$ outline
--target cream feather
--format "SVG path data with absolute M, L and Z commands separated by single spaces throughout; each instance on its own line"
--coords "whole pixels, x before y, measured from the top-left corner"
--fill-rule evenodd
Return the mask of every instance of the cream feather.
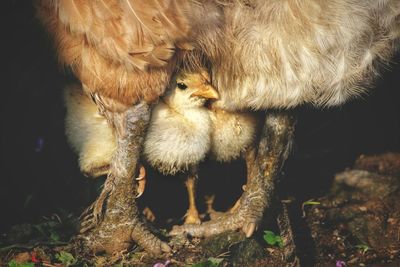
M 204 106 L 206 99 L 191 96 L 198 88 L 202 84 L 198 82 L 198 78 L 202 76 L 194 74 L 187 77 L 183 77 L 177 80 L 183 80 L 189 87 L 184 90 L 179 89 L 176 85 L 170 90 L 167 93 L 153 110 L 148 130 L 144 144 L 143 154 L 148 162 L 153 166 L 165 174 L 174 174 L 187 171 L 192 167 L 197 166 L 206 156 L 210 148 L 210 141 L 211 121 L 208 111 Z M 193 80 L 193 76 L 198 77 Z
M 65 88 L 64 97 L 67 110 L 65 125 L 66 134 L 69 142 L 72 147 L 79 156 L 79 164 L 82 172 L 95 177 L 106 173 L 116 146 L 116 141 L 112 129 L 108 124 L 105 118 L 99 114 L 98 109 L 94 102 L 83 92 L 81 86 L 77 85 L 73 85 Z
M 255 145 L 256 138 L 258 133 L 258 129 L 261 123 L 256 113 L 244 112 L 231 112 L 225 111 L 214 106 L 209 112 L 212 123 L 211 132 L 210 156 L 214 159 L 221 162 L 229 162 L 243 156 L 244 152 Z

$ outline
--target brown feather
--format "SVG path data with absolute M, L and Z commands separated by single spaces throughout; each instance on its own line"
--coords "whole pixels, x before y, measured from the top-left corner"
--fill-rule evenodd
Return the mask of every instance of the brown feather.
M 59 57 L 60 63 L 70 66 L 89 92 L 103 95 L 129 105 L 141 100 L 154 101 L 164 92 L 174 68 L 175 62 L 175 43 L 183 43 L 189 34 L 190 24 L 185 15 L 187 4 L 186 0 L 151 1 L 115 0 L 101 0 L 95 1 L 71 0 L 38 0 L 37 8 L 40 19 L 54 37 Z
M 58 0 L 60 1 L 55 1 L 56 7 L 58 11 L 58 15 L 61 22 L 69 27 L 72 32 L 83 33 L 88 31 L 91 27 L 93 21 L 93 17 L 91 9 L 90 2 L 85 0 Z

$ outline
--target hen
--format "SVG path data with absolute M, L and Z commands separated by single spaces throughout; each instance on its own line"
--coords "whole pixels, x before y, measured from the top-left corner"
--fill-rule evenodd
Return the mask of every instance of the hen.
M 155 253 L 170 249 L 167 245 L 153 236 L 137 217 L 137 209 L 131 192 L 135 186 L 131 178 L 135 173 L 145 129 L 150 117 L 150 103 L 162 93 L 174 69 L 176 61 L 193 48 L 194 55 L 200 55 L 208 61 L 212 75 L 212 84 L 219 90 L 222 108 L 231 110 L 250 109 L 263 110 L 273 108 L 286 109 L 304 104 L 312 104 L 316 106 L 336 106 L 362 93 L 363 87 L 376 75 L 376 62 L 387 62 L 397 46 L 400 34 L 400 2 L 396 0 L 365 0 L 361 1 L 345 0 L 190 0 L 141 1 L 127 0 L 94 1 L 74 0 L 40 0 L 38 6 L 39 14 L 44 24 L 53 35 L 61 62 L 70 67 L 84 85 L 84 89 L 90 93 L 116 133 L 117 145 L 111 164 L 111 170 L 102 193 L 89 211 L 84 222 L 94 228 L 84 236 L 84 243 L 94 250 L 116 251 L 126 248 L 132 240 Z M 293 117 L 282 111 L 267 113 L 259 142 L 255 161 L 250 171 L 251 177 L 240 200 L 241 205 L 234 213 L 200 225 L 186 225 L 174 230 L 173 234 L 187 232 L 196 236 L 215 234 L 228 230 L 242 229 L 247 236 L 251 235 L 259 223 L 265 210 L 271 205 L 276 178 L 285 159 L 294 130 Z

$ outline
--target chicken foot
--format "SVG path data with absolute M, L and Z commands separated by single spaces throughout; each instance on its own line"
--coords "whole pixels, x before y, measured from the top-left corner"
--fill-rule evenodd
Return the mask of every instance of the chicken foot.
M 133 177 L 137 172 L 140 152 L 148 122 L 150 118 L 150 106 L 145 103 L 139 103 L 120 113 L 108 113 L 107 118 L 114 128 L 117 141 L 117 148 L 111 162 L 110 171 L 102 191 L 100 195 L 90 208 L 89 207 L 83 215 L 83 219 L 81 225 L 81 233 L 77 240 L 82 241 L 84 245 L 94 252 L 102 252 L 113 253 L 127 249 L 135 242 L 146 250 L 154 254 L 160 254 L 164 251 L 170 251 L 170 247 L 152 234 L 139 217 L 139 212 L 136 204 L 135 199 L 139 185 Z
M 240 199 L 240 206 L 231 213 L 227 213 L 215 219 L 200 225 L 186 225 L 174 227 L 169 235 L 180 235 L 186 233 L 192 236 L 199 237 L 204 237 L 219 234 L 228 231 L 241 229 L 248 238 L 253 234 L 262 220 L 264 212 L 272 207 L 272 204 L 275 199 L 275 185 L 280 173 L 280 171 L 287 157 L 293 136 L 295 120 L 291 115 L 286 112 L 275 111 L 267 114 L 260 139 L 254 164 L 248 169 L 248 175 L 252 175 L 248 181 L 246 188 Z

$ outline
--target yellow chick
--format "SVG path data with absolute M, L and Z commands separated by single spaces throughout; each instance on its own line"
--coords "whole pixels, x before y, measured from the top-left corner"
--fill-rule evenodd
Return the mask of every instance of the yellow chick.
M 187 177 L 185 184 L 187 188 L 189 199 L 189 208 L 186 214 L 185 224 L 197 224 L 201 223 L 195 203 L 195 189 L 197 177 L 197 166 L 206 156 L 210 149 L 211 139 L 212 122 L 210 118 L 208 109 L 204 106 L 207 99 L 214 99 L 218 98 L 218 93 L 209 83 L 206 76 L 199 73 L 180 73 L 172 85 L 173 89 L 169 90 L 154 109 L 144 144 L 144 156 L 149 163 L 163 173 L 173 175 L 178 172 L 184 172 Z
M 143 153 L 147 161 L 154 167 L 165 174 L 173 175 L 180 171 L 188 171 L 196 167 L 206 156 L 210 148 L 211 141 L 210 134 L 212 128 L 208 110 L 205 106 L 207 99 L 216 99 L 218 95 L 217 91 L 210 85 L 200 73 L 180 73 L 172 85 L 172 89 L 168 91 L 153 110 L 144 145 Z
M 79 165 L 81 170 L 86 176 L 97 177 L 106 174 L 108 171 L 112 156 L 116 148 L 116 141 L 112 129 L 108 124 L 106 118 L 100 114 L 96 105 L 84 92 L 79 84 L 74 84 L 67 87 L 64 92 L 64 99 L 67 112 L 66 111 L 65 127 L 67 138 L 70 145 L 79 156 Z

